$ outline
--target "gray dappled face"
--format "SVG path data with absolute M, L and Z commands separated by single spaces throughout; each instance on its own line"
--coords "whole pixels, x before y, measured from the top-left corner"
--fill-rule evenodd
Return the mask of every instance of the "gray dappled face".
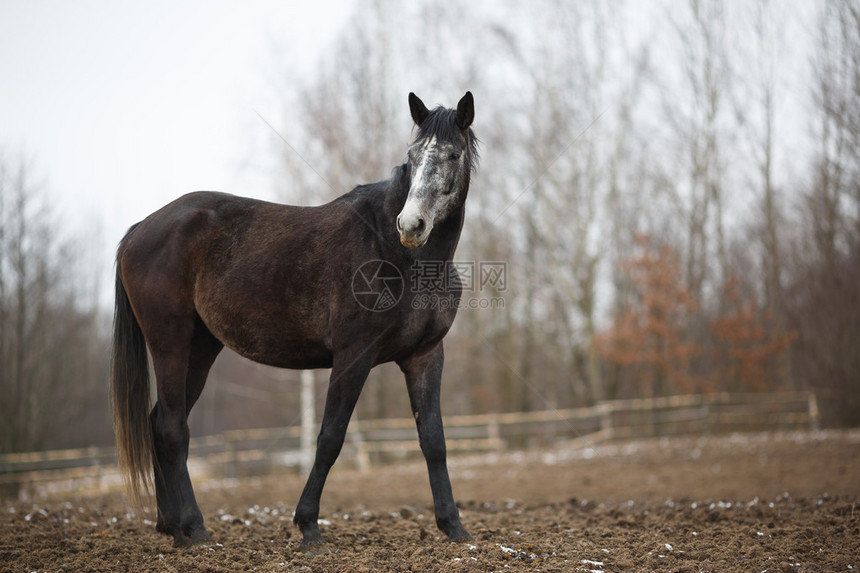
M 459 145 L 452 142 L 439 142 L 435 136 L 428 139 L 418 141 L 409 148 L 408 153 L 410 163 L 412 167 L 410 189 L 403 208 L 397 219 L 397 227 L 402 245 L 409 247 L 420 247 L 426 243 L 434 226 L 442 221 L 458 207 L 462 201 L 462 191 L 466 186 L 469 169 L 465 141 Z

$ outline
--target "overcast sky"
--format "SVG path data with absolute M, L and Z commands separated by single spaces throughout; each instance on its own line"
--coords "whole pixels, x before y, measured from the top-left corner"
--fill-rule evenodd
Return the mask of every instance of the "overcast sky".
M 98 1 L 0 0 L 0 153 L 13 163 L 22 152 L 32 166 L 32 176 L 52 198 L 67 230 L 98 234 L 103 301 L 109 305 L 112 295 L 112 260 L 116 245 L 127 228 L 161 206 L 189 191 L 209 189 L 274 200 L 279 143 L 271 128 L 290 124 L 283 96 L 287 77 L 310 78 L 321 53 L 330 46 L 350 15 L 352 0 L 306 2 L 255 0 L 242 2 L 173 0 L 137 3 Z M 795 0 L 789 3 L 792 15 L 807 10 L 810 17 L 785 18 L 785 42 L 778 72 L 784 76 L 778 103 L 781 185 L 793 181 L 806 162 L 798 160 L 808 119 L 802 102 L 806 101 L 808 75 L 795 67 L 806 64 L 810 22 L 814 21 L 812 5 Z M 649 27 L 666 19 L 668 1 L 636 5 L 628 33 L 634 46 L 640 36 L 651 34 L 656 68 L 663 74 L 673 48 L 671 34 L 652 34 Z M 475 27 L 474 33 L 495 34 L 487 25 Z M 516 30 L 528 39 L 530 31 L 523 25 Z M 491 13 L 497 8 L 489 3 L 483 8 Z M 515 90 L 493 97 L 511 97 Z M 432 94 L 426 102 L 438 102 Z
M 0 150 L 9 160 L 23 153 L 69 227 L 101 225 L 106 286 L 110 284 L 112 252 L 127 227 L 167 202 L 190 190 L 213 189 L 272 199 L 273 135 L 258 113 L 276 127 L 282 120 L 283 106 L 278 94 L 285 66 L 307 72 L 344 23 L 351 0 L 304 2 L 265 0 L 238 2 L 172 0 L 168 2 L 36 1 L 0 1 Z

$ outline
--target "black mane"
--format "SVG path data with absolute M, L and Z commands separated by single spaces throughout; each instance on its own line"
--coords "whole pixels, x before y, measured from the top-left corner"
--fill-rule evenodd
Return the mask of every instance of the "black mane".
M 438 106 L 429 113 L 419 127 L 415 141 L 435 136 L 438 141 L 445 143 L 458 143 L 463 132 L 456 123 L 456 110 Z M 470 127 L 467 131 L 467 151 L 469 155 L 471 169 L 475 171 L 479 159 L 478 140 Z

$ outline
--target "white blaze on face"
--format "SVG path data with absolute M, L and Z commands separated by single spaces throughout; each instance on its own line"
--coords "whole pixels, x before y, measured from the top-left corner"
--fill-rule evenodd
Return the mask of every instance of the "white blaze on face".
M 409 153 L 412 170 L 409 191 L 403 208 L 397 219 L 397 227 L 402 245 L 409 247 L 420 247 L 426 243 L 435 224 L 443 220 L 456 209 L 463 197 L 461 193 L 454 192 L 468 186 L 467 155 L 461 150 L 457 150 L 455 144 L 445 142 L 439 143 L 434 136 L 422 143 L 415 144 Z
M 429 174 L 427 168 L 430 154 L 434 152 L 436 147 L 436 140 L 435 136 L 427 141 L 414 163 L 408 196 L 403 208 L 397 219 L 397 225 L 402 245 L 409 247 L 419 247 L 425 244 L 432 228 L 435 215 L 427 205 L 433 190 L 433 182 L 427 180 Z

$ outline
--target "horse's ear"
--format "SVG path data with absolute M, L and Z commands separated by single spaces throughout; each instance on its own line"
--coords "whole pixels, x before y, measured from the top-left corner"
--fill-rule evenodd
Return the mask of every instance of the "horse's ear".
M 467 91 L 465 95 L 461 99 L 458 104 L 456 112 L 456 124 L 461 130 L 465 130 L 472 124 L 474 117 L 474 100 L 471 92 Z
M 430 113 L 424 104 L 414 93 L 410 92 L 408 98 L 411 115 L 416 125 L 420 126 Z

